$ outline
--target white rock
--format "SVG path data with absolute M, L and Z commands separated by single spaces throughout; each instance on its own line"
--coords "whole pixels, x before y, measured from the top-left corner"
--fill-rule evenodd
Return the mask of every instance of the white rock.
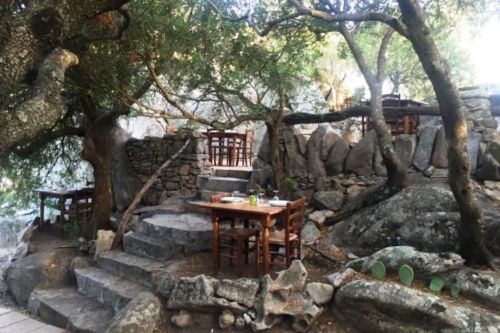
M 221 329 L 226 329 L 230 327 L 234 324 L 236 320 L 234 315 L 231 311 L 227 310 L 224 310 L 220 316 L 218 321 Z
M 100 253 L 111 250 L 113 241 L 114 241 L 115 235 L 114 231 L 108 230 L 98 230 L 97 233 L 97 238 L 95 242 L 95 258 L 97 258 Z
M 314 211 L 314 212 L 308 215 L 308 219 L 312 220 L 314 222 L 319 225 L 321 225 L 325 222 L 326 218 L 322 212 L 323 211 Z
M 327 278 L 330 283 L 334 288 L 338 288 L 346 284 L 351 281 L 356 277 L 357 273 L 356 271 L 350 268 L 348 268 L 342 272 L 337 272 L 330 275 Z
M 179 310 L 181 311 L 177 314 L 173 315 L 171 318 L 171 323 L 176 326 L 180 328 L 185 328 L 191 325 L 192 323 L 192 317 L 190 313 L 184 310 Z
M 306 290 L 307 292 L 314 302 L 319 305 L 327 304 L 332 298 L 334 289 L 332 285 L 324 283 L 313 282 L 306 285 Z

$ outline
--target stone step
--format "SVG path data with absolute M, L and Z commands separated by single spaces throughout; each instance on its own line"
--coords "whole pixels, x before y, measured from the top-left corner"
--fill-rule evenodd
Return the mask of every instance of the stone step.
M 31 293 L 28 305 L 28 310 L 33 314 L 38 316 L 46 322 L 52 325 L 66 329 L 70 332 L 83 333 L 103 333 L 109 325 L 115 313 L 111 307 L 102 304 L 91 298 L 86 297 L 78 293 L 76 289 L 67 287 L 58 289 L 36 289 Z
M 201 175 L 197 177 L 197 185 L 200 190 L 206 190 L 220 192 L 225 192 L 230 193 L 234 191 L 238 191 L 245 194 L 248 190 L 248 180 L 244 179 L 229 177 L 221 177 L 213 176 Z
M 88 268 L 75 269 L 75 274 L 79 292 L 86 296 L 95 298 L 101 303 L 110 306 L 117 312 L 120 310 L 140 293 L 149 290 L 149 289 L 143 286 L 116 275 L 111 274 L 102 269 L 95 267 L 86 267 Z
M 137 256 L 157 260 L 167 260 L 182 250 L 182 246 L 171 241 L 166 241 L 155 236 L 151 236 L 141 233 L 133 232 L 129 232 L 124 236 L 123 247 L 126 252 Z
M 101 254 L 98 258 L 99 266 L 104 270 L 132 281 L 147 287 L 152 287 L 153 277 L 154 273 L 159 273 L 163 272 L 173 274 L 178 269 L 184 265 L 186 261 L 179 260 L 163 261 L 159 261 L 137 256 L 132 254 L 121 251 L 108 251 Z
M 165 245 L 175 244 L 180 246 L 182 251 L 187 254 L 211 249 L 212 225 L 210 216 L 188 212 L 177 214 L 159 214 L 152 217 L 141 220 L 138 226 L 138 232 L 162 240 Z
M 250 168 L 246 169 L 234 168 L 226 168 L 216 167 L 218 168 L 213 168 L 215 169 L 214 176 L 219 177 L 229 177 L 233 178 L 246 179 L 246 180 L 250 179 L 252 173 L 252 169 Z

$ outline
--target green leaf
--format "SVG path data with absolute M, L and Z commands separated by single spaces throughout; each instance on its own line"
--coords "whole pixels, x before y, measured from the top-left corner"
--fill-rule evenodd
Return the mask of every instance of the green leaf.
M 371 274 L 373 278 L 378 279 L 383 279 L 386 275 L 386 268 L 383 262 L 379 261 L 376 261 L 371 267 Z
M 414 279 L 414 273 L 412 268 L 408 265 L 405 264 L 401 266 L 399 270 L 399 278 L 402 283 L 407 286 L 411 286 L 412 283 Z

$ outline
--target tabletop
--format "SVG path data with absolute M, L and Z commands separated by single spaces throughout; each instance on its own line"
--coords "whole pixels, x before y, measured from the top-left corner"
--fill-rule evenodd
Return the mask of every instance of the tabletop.
M 243 202 L 237 203 L 210 202 L 199 203 L 199 206 L 205 208 L 230 211 L 235 211 L 254 214 L 267 215 L 274 215 L 279 214 L 284 211 L 287 207 L 282 207 L 263 205 L 259 205 L 255 206 L 250 204 L 248 200 L 244 200 Z

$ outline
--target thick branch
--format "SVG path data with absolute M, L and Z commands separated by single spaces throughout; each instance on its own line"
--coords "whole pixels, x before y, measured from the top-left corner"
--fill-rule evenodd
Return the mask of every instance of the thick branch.
M 14 111 L 0 110 L 0 117 L 0 152 L 12 146 L 34 138 L 44 129 L 51 127 L 66 111 L 65 105 L 61 96 L 61 91 L 63 87 L 64 77 L 65 71 L 70 67 L 78 64 L 78 59 L 76 55 L 64 49 L 56 49 L 47 57 L 40 68 L 35 87 L 33 96 L 29 99 L 20 105 Z
M 314 123 L 325 123 L 342 121 L 352 117 L 371 116 L 370 107 L 366 106 L 355 106 L 349 108 L 344 111 L 319 114 L 301 113 L 293 113 L 288 115 L 283 118 L 283 122 L 287 125 Z M 406 115 L 433 116 L 440 116 L 439 107 L 386 107 L 383 109 L 384 117 L 401 117 Z

